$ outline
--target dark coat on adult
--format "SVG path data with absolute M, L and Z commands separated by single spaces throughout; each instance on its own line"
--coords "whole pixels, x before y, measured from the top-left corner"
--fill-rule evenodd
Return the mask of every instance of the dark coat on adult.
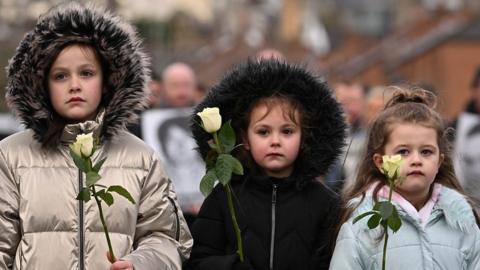
M 236 253 L 236 239 L 227 203 L 226 193 L 220 184 L 206 199 L 193 226 L 194 247 L 187 268 L 192 269 L 327 269 L 331 255 L 339 203 L 337 196 L 318 181 L 318 177 L 325 174 L 338 157 L 344 144 L 345 126 L 339 104 L 334 99 L 327 85 L 301 67 L 273 60 L 261 61 L 249 61 L 237 67 L 227 74 L 219 84 L 213 87 L 203 102 L 196 107 L 195 112 L 201 111 L 207 107 L 219 107 L 224 122 L 230 120 L 237 136 L 237 142 L 241 143 L 240 135 L 246 127 L 245 119 L 248 118 L 252 105 L 262 98 L 283 97 L 299 102 L 301 111 L 309 118 L 302 118 L 302 142 L 292 175 L 284 179 L 276 179 L 268 177 L 257 168 L 249 155 L 234 154 L 240 158 L 247 173 L 232 180 L 235 207 L 242 235 L 246 260 L 242 263 Z M 205 158 L 210 150 L 207 142 L 211 137 L 194 123 L 192 130 L 201 154 Z

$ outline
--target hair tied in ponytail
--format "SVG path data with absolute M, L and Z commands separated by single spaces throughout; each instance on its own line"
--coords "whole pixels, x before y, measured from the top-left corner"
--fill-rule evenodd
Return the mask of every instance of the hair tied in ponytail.
M 398 104 L 407 103 L 418 103 L 423 104 L 432 109 L 435 109 L 437 103 L 435 94 L 429 91 L 419 88 L 406 89 L 394 86 L 387 87 L 395 91 L 391 99 L 385 104 L 385 109 L 394 106 Z

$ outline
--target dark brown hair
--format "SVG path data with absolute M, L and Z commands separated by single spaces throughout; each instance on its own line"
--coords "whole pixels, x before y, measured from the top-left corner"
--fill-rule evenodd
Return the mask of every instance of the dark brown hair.
M 258 100 L 250 106 L 240 118 L 241 119 L 239 123 L 238 130 L 240 130 L 240 136 L 236 137 L 239 144 L 244 142 L 250 122 L 251 114 L 254 109 L 262 105 L 266 106 L 267 110 L 263 117 L 266 117 L 275 106 L 282 106 L 283 115 L 300 127 L 302 136 L 299 154 L 303 149 L 304 136 L 306 136 L 307 123 L 309 122 L 308 118 L 301 105 L 297 100 L 284 95 L 273 95 L 275 96 L 265 97 Z M 249 152 L 242 146 L 237 153 L 237 157 L 248 164 L 250 168 L 257 168 Z M 295 117 L 298 111 L 298 119 Z
M 107 102 L 109 99 L 106 89 L 107 89 L 106 85 L 108 84 L 108 66 L 95 47 L 89 43 L 81 42 L 69 42 L 59 48 L 51 58 L 52 60 L 44 74 L 44 88 L 47 94 L 48 100 L 46 102 L 50 108 L 50 119 L 47 120 L 48 128 L 46 133 L 43 137 L 42 143 L 42 147 L 48 149 L 53 149 L 59 144 L 61 135 L 68 122 L 56 112 L 51 102 L 50 98 L 48 82 L 49 74 L 52 66 L 59 54 L 66 48 L 70 46 L 76 45 L 78 46 L 87 53 L 87 51 L 92 52 L 95 58 L 100 64 L 102 71 L 102 82 L 103 86 L 101 102 L 100 101 L 99 107 L 105 107 Z

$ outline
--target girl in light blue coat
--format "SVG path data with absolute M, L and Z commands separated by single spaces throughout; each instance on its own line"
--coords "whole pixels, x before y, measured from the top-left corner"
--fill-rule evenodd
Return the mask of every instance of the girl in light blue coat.
M 386 269 L 427 270 L 469 270 L 480 269 L 480 234 L 478 217 L 464 193 L 454 173 L 450 152 L 450 148 L 442 119 L 434 109 L 437 99 L 432 93 L 419 89 L 409 90 L 396 87 L 396 92 L 372 125 L 369 135 L 366 153 L 360 165 L 357 180 L 345 194 L 346 207 L 330 268 L 336 270 L 381 269 L 384 237 L 382 225 L 371 231 L 367 225 L 368 217 L 353 224 L 353 218 L 372 209 L 374 202 L 388 199 L 389 190 L 387 180 L 380 170 L 383 155 L 401 155 L 403 160 L 399 174 L 405 178 L 396 188 L 391 200 L 397 208 L 402 221 L 402 226 L 396 233 L 388 235 Z

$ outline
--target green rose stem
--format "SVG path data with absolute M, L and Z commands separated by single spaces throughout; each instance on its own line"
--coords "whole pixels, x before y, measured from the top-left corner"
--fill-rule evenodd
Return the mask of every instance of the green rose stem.
M 386 222 L 383 225 L 385 233 L 385 239 L 383 249 L 382 269 L 383 270 L 385 270 L 386 264 L 386 259 L 387 251 L 386 253 L 387 248 L 387 244 L 389 237 L 388 230 L 388 226 Z M 388 201 L 391 202 L 391 200 L 393 192 L 394 186 L 394 180 L 389 178 L 389 188 L 390 186 Z
M 353 219 L 353 224 L 368 216 L 371 216 L 367 223 L 369 229 L 374 229 L 381 224 L 383 228 L 383 232 L 385 236 L 384 240 L 382 262 L 382 270 L 385 270 L 386 266 L 386 261 L 387 245 L 389 237 L 388 228 L 392 229 L 394 233 L 400 229 L 402 222 L 396 208 L 392 203 L 392 197 L 396 182 L 402 179 L 399 175 L 399 171 L 401 166 L 402 160 L 400 155 L 388 156 L 386 155 L 382 157 L 383 161 L 381 172 L 386 176 L 390 188 L 389 192 L 388 201 L 379 201 L 375 203 L 372 210 L 359 215 Z
M 114 254 L 110 239 L 108 230 L 104 217 L 103 211 L 100 200 L 96 194 L 95 186 L 93 185 L 91 186 L 92 190 L 93 196 L 97 204 L 99 210 L 99 214 L 100 218 L 104 231 L 109 249 L 110 257 L 112 263 L 116 261 L 116 258 Z
M 135 204 L 135 201 L 129 192 L 123 187 L 119 185 L 115 185 L 108 187 L 102 185 L 96 184 L 101 178 L 99 172 L 106 159 L 106 157 L 100 160 L 93 167 L 91 157 L 97 148 L 96 143 L 93 137 L 93 133 L 77 135 L 76 141 L 70 145 L 70 154 L 75 164 L 81 173 L 85 173 L 86 177 L 86 187 L 82 187 L 77 196 L 76 199 L 87 203 L 93 195 L 99 210 L 99 214 L 106 238 L 109 250 L 109 261 L 113 264 L 116 260 L 113 250 L 101 204 L 102 199 L 109 207 L 113 204 L 114 200 L 112 193 L 116 193 L 125 198 L 133 204 Z M 97 192 L 95 185 L 102 188 Z
M 238 223 L 236 217 L 236 212 L 233 203 L 232 193 L 230 183 L 227 183 L 229 184 L 223 186 L 226 192 L 227 196 L 227 200 L 228 206 L 232 221 L 236 237 L 238 247 L 237 248 L 237 252 L 240 258 L 240 262 L 244 262 L 243 245 L 242 239 L 241 236 L 241 231 L 238 225 Z M 217 132 L 213 132 L 213 136 L 215 144 L 219 147 L 221 147 L 221 145 L 218 138 Z
M 215 132 L 213 134 L 214 142 L 218 147 L 222 147 L 221 146 L 217 133 L 218 132 Z M 218 151 L 220 155 L 220 152 L 222 152 L 221 149 L 220 151 Z
M 232 193 L 231 189 L 230 184 L 227 184 L 224 188 L 227 194 L 228 201 L 228 205 L 230 212 L 231 217 L 234 228 L 235 233 L 238 246 L 238 248 L 237 252 L 240 258 L 241 263 L 242 262 L 244 261 L 243 246 L 241 235 L 241 231 L 238 225 L 236 217 L 236 213 L 234 207 L 232 197 Z
M 213 136 L 213 142 L 209 141 L 208 143 L 211 149 L 206 158 L 206 167 L 207 171 L 200 182 L 200 190 L 204 196 L 208 196 L 212 191 L 217 183 L 221 183 L 227 196 L 227 203 L 232 222 L 237 244 L 237 253 L 241 262 L 244 261 L 243 245 L 242 240 L 241 231 L 237 221 L 233 198 L 233 191 L 231 185 L 232 174 L 243 175 L 244 171 L 241 162 L 230 153 L 239 145 L 235 146 L 236 140 L 235 132 L 229 121 L 221 125 L 222 119 L 218 107 L 208 107 L 196 114 L 201 118 L 201 123 L 198 123 L 205 131 Z

